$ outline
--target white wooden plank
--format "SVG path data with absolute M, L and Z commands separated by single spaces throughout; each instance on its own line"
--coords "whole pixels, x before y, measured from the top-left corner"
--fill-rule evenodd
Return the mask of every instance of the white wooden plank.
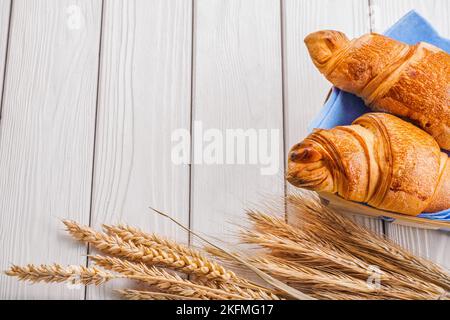
M 286 150 L 288 150 L 295 144 L 302 140 L 308 133 L 308 125 L 323 106 L 331 85 L 315 67 L 310 58 L 303 40 L 310 32 L 326 29 L 330 29 L 342 31 L 350 38 L 359 36 L 370 31 L 370 26 L 368 1 L 353 0 L 337 1 L 330 0 L 308 1 L 283 0 L 284 78 Z M 382 222 L 376 219 L 359 216 L 355 216 L 356 221 L 378 232 L 383 233 Z M 294 189 L 289 184 L 288 191 Z
M 10 264 L 41 263 L 86 264 L 86 246 L 73 242 L 64 234 L 60 219 L 69 218 L 88 224 L 96 105 L 98 54 L 100 33 L 101 1 L 46 0 L 38 1 L 15 0 L 13 4 L 8 61 L 0 133 L 0 270 L 6 270 Z M 1 274 L 0 279 L 0 297 L 7 299 L 27 298 L 32 299 L 79 299 L 84 297 L 84 288 L 70 289 L 63 285 L 28 285 Z
M 397 0 L 393 1 L 385 0 L 371 0 L 372 10 L 373 25 L 377 32 L 383 32 L 411 10 L 415 10 L 429 20 L 434 27 L 443 35 L 448 37 L 450 34 L 450 20 L 448 17 L 450 10 L 450 1 L 446 0 Z
M 11 0 L 0 0 L 0 95 L 3 88 L 3 84 L 5 69 L 7 45 L 8 41 L 9 28 L 11 5 Z
M 184 231 L 150 211 L 149 205 L 168 213 L 188 226 L 189 220 L 189 165 L 176 165 L 171 162 L 171 132 L 178 128 L 190 129 L 191 53 L 192 10 L 191 1 L 179 0 L 173 1 L 159 0 L 155 1 L 141 0 L 126 1 L 118 0 L 106 0 L 104 6 L 104 12 L 101 61 L 99 105 L 97 119 L 95 163 L 93 192 L 92 225 L 98 228 L 103 223 L 125 222 L 187 243 L 188 237 Z M 88 299 L 116 298 L 111 289 L 125 284 L 112 283 L 98 288 L 88 288 Z
M 195 6 L 194 101 L 193 120 L 202 122 L 204 130 L 212 128 L 218 129 L 224 136 L 226 129 L 279 129 L 278 148 L 273 151 L 280 165 L 275 175 L 261 175 L 260 165 L 242 164 L 215 165 L 195 164 L 192 169 L 192 197 L 191 222 L 194 229 L 227 241 L 235 240 L 232 234 L 233 228 L 229 222 L 242 225 L 243 209 L 251 203 L 261 201 L 265 194 L 280 195 L 284 194 L 283 169 L 283 143 L 281 45 L 280 2 L 271 0 L 197 0 Z
M 387 224 L 387 236 L 399 244 L 416 254 L 422 256 L 431 260 L 450 270 L 450 255 L 449 251 L 450 241 L 450 237 L 449 232 L 428 230 L 393 224 Z
M 284 88 L 286 115 L 286 141 L 289 148 L 308 134 L 308 125 L 317 114 L 324 104 L 327 95 L 332 85 L 323 76 L 313 64 L 303 40 L 309 33 L 325 29 L 338 30 L 344 32 L 350 38 L 359 36 L 370 31 L 368 1 L 348 0 L 339 1 L 329 0 L 307 1 L 283 0 L 284 6 L 284 56 L 285 84 Z
M 415 9 L 429 21 L 443 36 L 450 37 L 450 1 L 444 0 L 422 0 L 398 0 L 394 1 L 382 0 L 372 0 L 375 7 L 374 13 L 375 13 L 374 19 L 375 25 L 381 32 L 385 30 L 393 24 L 410 10 Z M 388 236 L 415 253 L 431 259 L 449 269 L 450 269 L 450 239 L 450 232 L 423 230 L 415 228 L 390 224 L 387 229 Z

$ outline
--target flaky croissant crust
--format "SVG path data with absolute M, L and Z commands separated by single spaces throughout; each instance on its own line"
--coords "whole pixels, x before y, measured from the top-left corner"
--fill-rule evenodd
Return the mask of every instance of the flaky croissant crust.
M 450 55 L 438 48 L 426 43 L 421 43 L 411 46 L 382 35 L 371 33 L 350 41 L 342 32 L 326 30 L 313 33 L 306 37 L 305 41 L 314 63 L 327 79 L 340 89 L 353 93 L 361 97 L 369 107 L 376 111 L 387 112 L 410 119 L 434 137 L 442 148 L 450 150 Z
M 342 126 L 327 130 L 316 130 L 300 143 L 294 146 L 289 154 L 287 180 L 293 185 L 317 191 L 336 193 L 348 200 L 363 202 L 380 209 L 412 215 L 416 215 L 422 212 L 434 212 L 444 210 L 450 207 L 450 161 L 445 153 L 441 152 L 435 140 L 424 131 L 405 121 L 392 115 L 381 113 L 368 113 L 359 118 L 350 126 Z

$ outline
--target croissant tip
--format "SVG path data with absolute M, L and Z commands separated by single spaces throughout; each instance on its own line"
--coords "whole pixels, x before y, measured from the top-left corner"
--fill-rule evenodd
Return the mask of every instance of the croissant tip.
M 313 162 L 318 161 L 322 158 L 322 154 L 318 151 L 315 149 L 311 147 L 306 147 L 300 149 L 291 151 L 289 158 L 292 162 Z
M 339 31 L 331 30 L 323 30 L 314 32 L 306 36 L 304 40 L 310 54 L 316 64 L 324 64 L 334 55 L 336 51 L 340 50 L 343 46 L 349 42 L 349 41 L 345 34 Z
M 329 36 L 332 36 L 337 33 L 342 33 L 339 31 L 329 29 L 331 30 L 321 30 L 312 32 L 307 35 L 304 40 L 307 42 L 316 38 L 321 38 Z
M 345 34 L 342 32 L 335 30 L 321 30 L 309 34 L 304 38 L 304 42 L 308 45 L 313 43 L 317 41 L 327 41 L 327 44 L 332 46 L 335 45 L 339 45 L 341 44 L 349 41 Z

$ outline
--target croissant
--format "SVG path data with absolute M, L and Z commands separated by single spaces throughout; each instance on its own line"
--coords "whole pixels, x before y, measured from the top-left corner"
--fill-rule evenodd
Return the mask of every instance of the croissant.
M 335 193 L 347 200 L 362 202 L 379 209 L 416 216 L 422 212 L 436 212 L 450 208 L 450 161 L 446 153 L 440 151 L 438 144 L 429 134 L 412 124 L 392 115 L 384 113 L 367 113 L 354 121 L 352 125 L 335 127 L 329 130 L 317 129 L 306 138 L 291 149 L 288 160 L 287 180 L 295 186 L 323 192 Z
M 336 31 L 319 31 L 306 36 L 305 42 L 315 65 L 327 79 L 340 89 L 354 94 L 362 98 L 367 106 L 373 110 L 386 112 L 407 118 L 426 131 L 435 138 L 442 149 L 450 150 L 450 55 L 438 48 L 428 43 L 421 43 L 411 46 L 382 35 L 371 33 L 350 41 L 343 33 Z

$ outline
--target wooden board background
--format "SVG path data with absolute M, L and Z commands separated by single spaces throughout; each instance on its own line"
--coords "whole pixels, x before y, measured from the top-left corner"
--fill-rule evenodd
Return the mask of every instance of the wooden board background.
M 342 30 L 351 37 L 371 31 L 381 32 L 410 10 L 415 9 L 431 21 L 443 35 L 450 37 L 450 2 L 445 0 L 192 0 L 40 0 L 0 0 L 0 77 L 1 101 L 0 139 L 0 267 L 4 271 L 10 264 L 39 263 L 86 264 L 87 247 L 73 242 L 64 235 L 60 219 L 69 218 L 97 227 L 104 223 L 127 222 L 186 242 L 193 241 L 186 233 L 151 213 L 149 206 L 165 211 L 197 230 L 222 240 L 233 241 L 233 223 L 241 223 L 245 206 L 260 201 L 268 194 L 282 195 L 291 189 L 283 181 L 285 156 L 289 147 L 303 138 L 308 131 L 307 125 L 322 106 L 331 85 L 313 68 L 302 39 L 313 30 L 329 28 Z M 191 131 L 199 120 L 205 129 L 279 129 L 278 175 L 262 176 L 258 165 L 174 165 L 171 160 L 171 133 L 179 127 Z M 391 238 L 415 252 L 450 267 L 450 234 L 441 232 L 422 230 L 383 223 L 375 219 L 356 217 L 358 221 Z M 85 288 L 22 284 L 1 274 L 0 279 L 0 299 L 80 299 L 113 298 L 110 288 Z
M 171 132 L 178 128 L 190 128 L 190 121 L 192 9 L 190 1 L 179 0 L 171 1 L 161 0 L 155 1 L 140 0 L 136 1 L 104 1 L 103 22 L 96 137 L 93 178 L 91 224 L 97 228 L 106 222 L 121 222 L 133 225 L 187 242 L 188 237 L 186 233 L 149 210 L 149 206 L 168 212 L 184 224 L 189 224 L 189 166 L 171 164 Z M 88 298 L 113 298 L 111 287 L 116 284 L 109 284 L 105 286 L 88 288 Z
M 72 242 L 62 234 L 60 218 L 68 218 L 89 224 L 97 85 L 98 53 L 100 34 L 101 3 L 97 1 L 78 1 L 75 8 L 72 1 L 60 0 L 29 1 L 17 0 L 12 2 L 4 87 L 0 128 L 0 244 L 0 269 L 5 270 L 10 263 L 23 264 L 32 261 L 38 263 L 58 261 L 64 264 L 86 264 L 86 247 Z M 1 275 L 0 296 L 6 298 L 54 298 L 79 299 L 84 297 L 84 290 L 72 290 L 63 285 L 51 287 L 43 285 L 32 286 Z M 80 10 L 76 17 L 72 16 L 71 9 Z M 7 9 L 6 0 L 1 7 Z M 2 21 L 2 28 L 9 23 Z

